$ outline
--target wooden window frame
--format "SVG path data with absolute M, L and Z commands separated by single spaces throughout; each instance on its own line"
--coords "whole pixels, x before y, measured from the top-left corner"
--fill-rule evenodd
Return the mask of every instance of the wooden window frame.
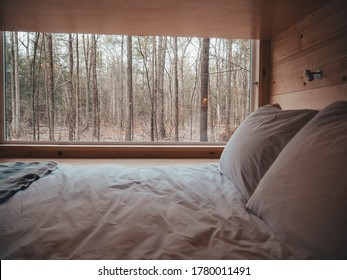
M 3 40 L 4 32 L 0 31 L 0 97 L 0 158 L 218 158 L 220 157 L 225 145 L 220 143 L 157 143 L 127 143 L 123 144 L 95 143 L 72 143 L 68 142 L 50 143 L 36 143 L 31 142 L 23 143 L 9 143 L 5 140 L 4 129 L 5 121 L 4 76 L 4 44 Z M 266 41 L 253 41 L 252 46 L 252 71 L 251 78 L 252 84 L 250 88 L 251 107 L 251 111 L 264 103 L 264 92 L 268 92 L 265 86 L 258 86 L 264 83 L 265 77 L 259 73 L 264 73 L 264 63 L 270 62 L 266 59 L 262 59 L 264 50 L 269 52 L 269 43 Z

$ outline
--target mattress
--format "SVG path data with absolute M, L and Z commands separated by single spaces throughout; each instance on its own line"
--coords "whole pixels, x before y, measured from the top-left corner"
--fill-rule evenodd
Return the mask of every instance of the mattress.
M 27 189 L 18 192 L 5 203 L 0 204 L 0 259 L 140 259 L 272 259 L 291 259 L 292 255 L 278 239 L 269 226 L 261 219 L 246 209 L 246 202 L 244 197 L 233 183 L 219 172 L 217 164 L 204 164 L 188 166 L 172 166 L 128 167 L 113 165 L 78 165 L 60 164 L 56 170 L 34 182 Z

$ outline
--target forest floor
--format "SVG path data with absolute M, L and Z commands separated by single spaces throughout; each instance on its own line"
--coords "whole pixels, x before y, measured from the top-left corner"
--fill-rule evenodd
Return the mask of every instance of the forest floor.
M 79 135 L 75 134 L 72 141 L 91 142 L 117 142 L 115 143 L 125 142 L 125 133 L 118 130 L 114 127 L 108 127 L 104 126 L 100 128 L 100 137 L 97 141 L 93 136 L 93 129 L 90 127 L 80 131 Z M 213 132 L 209 131 L 208 142 L 227 142 L 231 135 L 236 129 L 226 130 L 225 127 L 216 126 Z M 179 143 L 200 142 L 200 132 L 198 127 L 191 130 L 189 129 L 186 130 L 182 129 L 179 132 Z M 8 137 L 8 141 L 33 141 L 33 133 L 32 129 L 22 129 L 22 133 L 16 136 Z M 56 127 L 54 135 L 54 141 L 69 141 L 69 132 L 68 128 Z M 150 133 L 138 130 L 134 134 L 134 138 L 132 142 L 140 142 L 138 143 L 152 142 L 150 138 Z M 48 127 L 41 127 L 40 130 L 39 138 L 34 141 L 49 141 L 49 132 Z M 174 135 L 172 131 L 168 131 L 165 138 L 162 139 L 156 138 L 154 142 L 165 143 L 174 142 Z

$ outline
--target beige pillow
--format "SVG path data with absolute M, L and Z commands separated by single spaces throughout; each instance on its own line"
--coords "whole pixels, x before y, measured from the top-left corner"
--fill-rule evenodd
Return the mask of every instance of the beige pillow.
M 247 200 L 253 193 L 260 180 L 276 158 L 283 148 L 294 135 L 311 119 L 317 114 L 317 111 L 311 110 L 283 110 L 276 104 L 274 105 L 267 105 L 259 108 L 246 118 L 232 136 L 228 142 L 220 158 L 219 167 L 220 172 L 234 182 Z
M 347 101 L 340 101 L 330 105 L 317 114 L 286 146 L 261 180 L 255 192 L 248 202 L 247 207 L 266 222 L 275 232 L 284 245 L 299 259 L 347 259 Z

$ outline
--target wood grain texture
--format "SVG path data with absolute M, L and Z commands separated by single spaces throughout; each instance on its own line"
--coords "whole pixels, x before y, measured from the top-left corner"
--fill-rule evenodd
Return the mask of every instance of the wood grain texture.
M 347 100 L 347 93 L 346 89 L 347 79 L 347 1 L 333 0 L 330 4 L 301 21 L 285 32 L 275 37 L 272 41 L 271 64 L 270 101 L 278 103 L 284 108 L 309 108 L 320 109 L 332 102 L 336 100 Z M 323 79 L 309 82 L 304 76 L 303 71 L 306 70 L 321 70 L 323 73 Z
M 170 159 L 166 158 L 158 159 L 113 159 L 97 158 L 89 159 L 73 158 L 68 159 L 64 158 L 50 158 L 59 164 L 80 165 L 114 165 L 126 167 L 135 167 L 158 166 L 169 166 L 177 165 L 181 166 L 190 165 L 206 164 L 213 163 L 218 164 L 219 159 Z M 0 158 L 0 163 L 13 162 L 37 162 L 46 161 L 46 158 Z
M 284 59 L 277 62 L 272 62 L 272 79 L 283 76 L 300 71 L 302 72 L 307 69 L 313 70 L 317 70 L 320 65 L 331 62 L 336 62 L 343 59 L 347 56 L 347 52 L 346 48 L 347 44 L 347 31 L 345 33 L 313 46 L 302 51 L 300 51 Z
M 347 83 L 329 87 L 316 88 L 311 90 L 299 91 L 292 93 L 278 95 L 272 96 L 271 101 L 273 103 L 279 103 L 283 109 L 315 109 L 319 110 L 323 108 L 327 105 L 337 100 L 347 100 Z
M 142 35 L 196 36 L 202 37 L 270 39 L 329 2 L 330 0 L 237 0 L 137 0 L 73 0 L 2 0 L 1 17 L 2 15 L 1 29 L 10 31 L 17 30 L 26 31 L 88 33 Z
M 332 87 L 336 85 L 340 85 L 342 83 L 346 83 L 347 75 L 347 56 L 340 59 L 332 61 L 327 62 L 316 66 L 315 68 L 323 70 L 323 78 L 320 80 L 315 80 L 310 82 L 304 77 L 303 70 L 305 65 L 296 69 L 296 71 L 283 76 L 275 77 L 271 80 L 272 95 L 286 94 L 305 90 L 312 90 L 316 88 L 325 87 Z
M 202 145 L 181 145 L 177 146 L 171 145 L 49 145 L 27 144 L 2 144 L 0 147 L 0 158 L 22 157 L 23 158 L 95 158 L 219 158 L 224 148 L 224 145 L 212 145 L 208 146 Z
M 346 11 L 347 1 L 343 0 L 332 1 L 321 9 L 315 12 L 306 18 L 295 24 L 287 30 L 276 36 L 272 39 L 272 45 L 271 60 L 274 62 L 282 60 L 308 48 L 330 39 L 346 31 L 346 25 L 347 9 Z

